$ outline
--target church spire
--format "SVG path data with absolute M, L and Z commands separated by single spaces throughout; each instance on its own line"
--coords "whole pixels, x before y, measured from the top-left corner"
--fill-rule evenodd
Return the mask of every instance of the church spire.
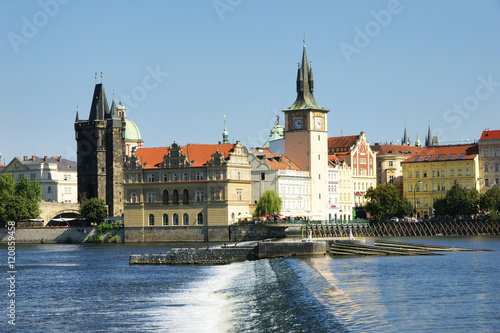
M 324 108 L 318 105 L 314 98 L 313 94 L 314 88 L 314 82 L 312 72 L 312 68 L 307 59 L 307 55 L 306 51 L 305 40 L 304 40 L 302 60 L 299 64 L 298 68 L 296 85 L 297 87 L 297 97 L 295 103 L 288 109 L 315 109 L 324 110 Z
M 409 139 L 407 135 L 406 124 L 406 120 L 404 123 L 404 134 L 402 138 L 402 140 L 401 140 L 403 145 L 409 143 Z
M 430 119 L 429 121 L 428 132 L 427 136 L 425 140 L 425 146 L 427 147 L 431 147 L 432 145 L 433 138 L 431 132 L 430 123 Z

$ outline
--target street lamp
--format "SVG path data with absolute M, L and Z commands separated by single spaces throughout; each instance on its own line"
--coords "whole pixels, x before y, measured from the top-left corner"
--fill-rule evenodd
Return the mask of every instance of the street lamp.
M 414 190 L 414 217 L 416 217 L 416 211 L 417 213 L 416 206 L 416 196 L 415 194 L 417 186 L 423 182 L 421 181 L 419 181 L 415 183 Z

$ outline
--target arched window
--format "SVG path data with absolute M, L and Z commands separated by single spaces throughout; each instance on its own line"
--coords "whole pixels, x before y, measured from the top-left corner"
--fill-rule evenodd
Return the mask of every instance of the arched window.
M 163 217 L 163 225 L 168 225 L 169 223 L 168 219 L 169 220 L 168 214 L 164 214 Z
M 189 191 L 186 189 L 184 189 L 182 193 L 182 198 L 184 206 L 185 205 L 189 204 Z
M 154 216 L 155 215 L 151 214 L 149 216 L 149 226 L 154 226 L 155 221 L 154 220 Z
M 163 193 L 163 205 L 168 205 L 169 201 L 169 194 L 168 190 L 164 190 Z
M 172 193 L 172 204 L 177 205 L 179 204 L 179 193 L 177 189 L 174 189 Z
M 198 215 L 198 225 L 203 225 L 204 221 L 203 220 L 203 215 L 204 214 L 200 213 Z
M 187 213 L 184 213 L 183 218 L 183 225 L 189 225 L 189 217 Z
M 487 164 L 485 164 L 484 167 L 484 171 L 487 172 L 489 171 L 489 168 Z
M 495 171 L 498 172 L 499 170 L 499 164 L 495 164 Z
M 173 225 L 179 225 L 178 214 L 174 214 L 173 217 Z

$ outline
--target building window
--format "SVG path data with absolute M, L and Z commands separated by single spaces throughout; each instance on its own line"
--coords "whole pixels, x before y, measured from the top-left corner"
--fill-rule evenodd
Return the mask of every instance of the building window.
M 51 186 L 48 186 L 47 191 L 47 193 L 52 193 L 52 190 Z
M 426 178 L 427 176 L 427 171 L 425 170 L 421 173 L 423 173 L 423 178 Z
M 499 178 L 496 178 L 495 180 L 495 184 L 499 185 Z
M 423 183 L 422 185 L 423 187 L 423 191 L 426 192 L 427 190 L 427 183 Z
M 177 189 L 174 189 L 172 193 L 172 202 L 174 205 L 178 205 L 179 203 L 179 193 Z
M 261 180 L 265 180 L 265 173 L 261 173 L 261 178 L 260 176 Z
M 161 176 L 163 177 L 163 182 L 167 182 L 168 180 L 168 175 L 169 174 L 165 173 Z
M 178 174 L 177 173 L 173 173 L 172 176 L 172 181 L 178 181 Z
M 242 199 L 242 191 L 237 191 L 237 200 L 241 201 Z
M 72 192 L 72 188 L 70 187 L 64 187 L 64 193 L 67 194 L 71 194 Z
M 163 217 L 163 225 L 165 226 L 169 224 L 169 221 L 168 214 L 164 214 Z
M 168 190 L 164 190 L 163 193 L 163 205 L 168 205 L 169 201 L 169 194 Z
M 196 180 L 201 180 L 205 179 L 203 177 L 203 173 L 201 172 L 197 172 L 196 175 Z
M 445 177 L 445 171 L 443 170 L 442 169 L 440 175 L 441 173 L 441 177 Z
M 498 172 L 499 170 L 499 164 L 495 164 L 495 171 Z
M 395 176 L 391 175 L 389 177 L 389 184 L 394 184 L 394 177 Z
M 412 186 L 411 184 L 408 184 L 408 192 L 412 192 L 413 191 Z
M 187 213 L 184 213 L 183 218 L 183 225 L 189 225 L 189 217 Z
M 450 169 L 449 171 L 449 175 L 452 176 L 454 176 L 454 169 Z
M 438 188 L 436 183 L 433 183 L 432 186 L 432 191 L 437 191 Z
M 485 181 L 485 186 L 489 186 L 489 179 L 486 178 Z
M 394 166 L 393 165 L 393 161 L 390 161 L 388 162 L 390 167 Z
M 410 171 L 408 171 L 408 178 L 412 178 L 412 172 Z
M 183 181 L 187 181 L 188 179 L 188 173 L 183 173 L 182 178 Z
M 32 181 L 36 179 L 36 173 L 31 173 L 31 179 Z
M 420 172 L 419 171 L 415 171 L 415 178 L 419 178 L 420 176 Z
M 137 199 L 136 195 L 135 193 L 131 193 L 131 195 L 130 202 L 132 203 L 136 203 Z
M 462 169 L 458 168 L 460 169 L 457 169 L 457 174 L 458 176 L 462 176 Z
M 471 185 L 470 182 L 466 182 L 466 189 L 469 190 L 471 189 Z
M 147 201 L 148 203 L 152 203 L 155 202 L 155 193 L 148 193 L 147 196 Z
M 71 180 L 71 175 L 67 174 L 64 175 L 64 180 L 67 181 Z
M 436 170 L 432 170 L 432 176 L 433 178 L 436 177 Z
M 189 203 L 189 191 L 186 189 L 184 189 L 182 193 L 183 204 L 186 205 L 190 204 Z
M 423 198 L 423 206 L 426 207 L 428 206 L 428 198 Z
M 174 214 L 173 217 L 173 225 L 179 225 L 178 214 Z
M 196 201 L 199 202 L 204 201 L 204 194 L 201 192 L 196 192 Z
M 48 174 L 48 180 L 52 180 L 52 176 L 50 172 Z
M 465 175 L 468 175 L 466 176 L 470 175 L 470 170 L 471 169 L 467 168 L 465 170 Z
M 197 217 L 198 223 L 198 225 L 203 225 L 204 221 L 203 220 L 203 214 L 201 213 L 199 213 Z
M 151 214 L 149 216 L 149 226 L 154 226 L 154 216 L 155 215 Z
M 485 164 L 484 167 L 484 171 L 487 172 L 489 171 L 489 168 L 487 164 Z
M 441 191 L 445 191 L 446 190 L 445 185 L 445 183 L 441 183 Z

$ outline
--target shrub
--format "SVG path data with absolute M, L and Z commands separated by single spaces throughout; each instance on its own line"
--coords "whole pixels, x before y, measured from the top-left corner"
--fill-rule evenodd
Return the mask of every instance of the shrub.
M 116 243 L 120 242 L 120 237 L 117 235 L 116 235 L 112 237 L 109 241 L 112 243 Z
M 87 239 L 88 240 L 86 241 L 90 243 L 95 242 L 94 238 L 91 234 Z

